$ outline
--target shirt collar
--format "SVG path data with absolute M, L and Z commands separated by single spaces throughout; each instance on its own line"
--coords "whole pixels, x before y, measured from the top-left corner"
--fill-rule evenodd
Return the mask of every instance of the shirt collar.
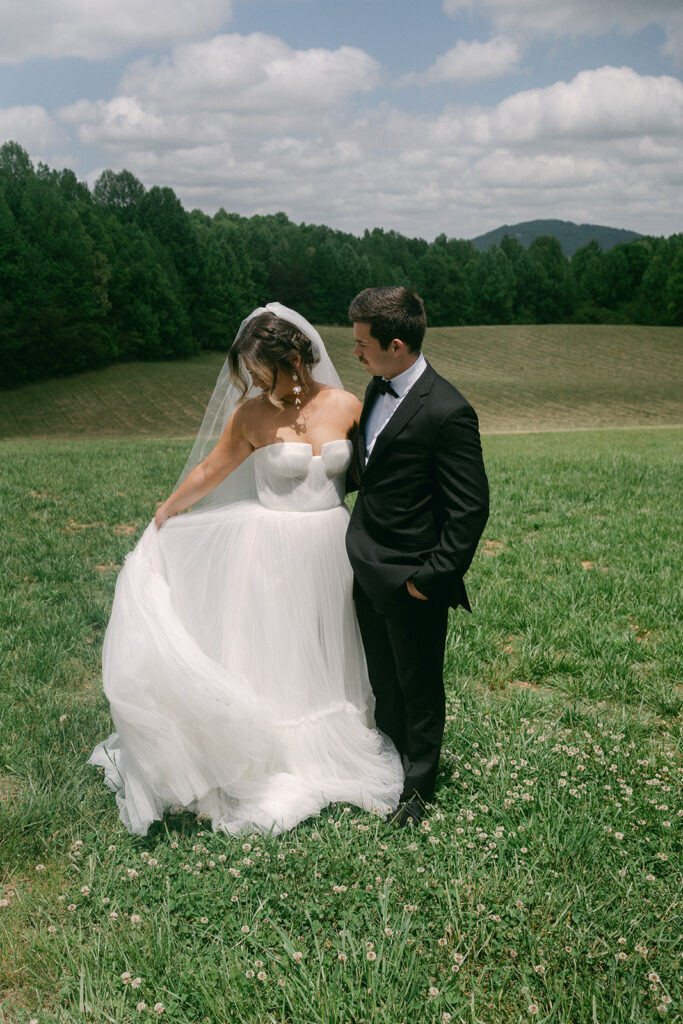
M 424 356 L 421 351 L 417 360 L 406 370 L 394 377 L 390 381 L 391 385 L 397 393 L 399 398 L 403 398 L 407 392 L 416 382 L 426 368 L 426 361 Z

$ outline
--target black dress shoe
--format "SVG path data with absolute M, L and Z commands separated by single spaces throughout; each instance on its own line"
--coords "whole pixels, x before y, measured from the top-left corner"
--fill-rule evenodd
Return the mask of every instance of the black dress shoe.
M 416 797 L 407 801 L 401 801 L 396 810 L 387 816 L 387 823 L 400 828 L 406 828 L 412 825 L 418 825 L 425 816 L 426 812 L 425 806 L 419 798 Z

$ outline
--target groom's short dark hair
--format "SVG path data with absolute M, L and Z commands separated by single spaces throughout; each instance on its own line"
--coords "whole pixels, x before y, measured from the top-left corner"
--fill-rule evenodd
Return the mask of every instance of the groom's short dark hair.
M 399 339 L 404 342 L 410 351 L 420 351 L 426 328 L 426 317 L 422 299 L 414 292 L 402 286 L 368 288 L 360 292 L 351 302 L 348 313 L 350 319 L 357 323 L 367 323 L 370 327 L 370 334 L 379 341 L 382 349 L 387 349 L 393 339 Z

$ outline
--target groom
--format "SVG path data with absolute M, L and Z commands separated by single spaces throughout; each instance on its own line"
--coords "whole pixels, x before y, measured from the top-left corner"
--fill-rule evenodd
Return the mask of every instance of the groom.
M 376 704 L 376 726 L 392 739 L 403 759 L 405 781 L 399 809 L 390 819 L 401 827 L 424 816 L 424 804 L 433 798 L 445 721 L 443 666 L 449 606 L 470 608 L 463 581 L 488 517 L 488 484 L 482 458 L 477 416 L 463 396 L 431 367 L 420 351 L 427 323 L 421 298 L 403 287 L 366 288 L 351 303 L 348 314 L 354 325 L 355 355 L 373 378 L 368 386 L 360 422 L 357 497 L 347 533 L 347 549 L 354 572 L 354 597 Z

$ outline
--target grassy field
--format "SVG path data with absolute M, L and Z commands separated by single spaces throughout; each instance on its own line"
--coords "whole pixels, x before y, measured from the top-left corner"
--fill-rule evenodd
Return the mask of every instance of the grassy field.
M 131 837 L 121 827 L 113 798 L 85 759 L 111 727 L 101 688 L 100 656 L 117 570 L 184 463 L 187 443 L 168 439 L 25 441 L 0 445 L 0 625 L 0 1021 L 167 1021 L 179 1024 L 337 1024 L 343 1022 L 502 1024 L 531 1020 L 567 1024 L 619 1024 L 681 1019 L 681 810 L 680 461 L 681 429 L 658 429 L 512 435 L 483 438 L 494 509 L 468 579 L 476 614 L 452 614 L 447 653 L 449 716 L 436 807 L 423 827 L 405 833 L 343 805 L 281 837 L 225 838 L 188 815 L 169 816 L 144 839 Z M 642 405 L 612 402 L 619 423 L 657 415 L 653 367 L 638 363 L 635 374 L 650 399 Z M 571 399 L 520 414 L 519 430 L 539 415 L 559 423 Z M 492 394 L 506 394 L 505 343 L 499 340 L 501 366 L 490 366 Z M 127 367 L 87 377 L 123 381 Z M 178 363 L 175 381 L 179 391 L 188 366 Z M 66 407 L 59 424 L 78 431 Z M 537 386 L 552 396 L 553 373 Z M 461 362 L 476 365 L 474 342 Z M 124 409 L 121 432 L 135 425 Z
M 424 351 L 436 368 L 459 387 L 477 409 L 483 432 L 539 431 L 599 427 L 658 426 L 682 423 L 683 329 L 615 326 L 493 327 L 436 328 L 429 331 Z M 195 434 L 224 357 L 214 352 L 183 362 L 123 364 L 73 377 L 43 382 L 0 394 L 0 438 L 32 437 L 37 438 L 156 436 L 179 437 Z M 321 328 L 327 346 L 347 388 L 362 396 L 369 378 L 353 357 L 351 328 Z

